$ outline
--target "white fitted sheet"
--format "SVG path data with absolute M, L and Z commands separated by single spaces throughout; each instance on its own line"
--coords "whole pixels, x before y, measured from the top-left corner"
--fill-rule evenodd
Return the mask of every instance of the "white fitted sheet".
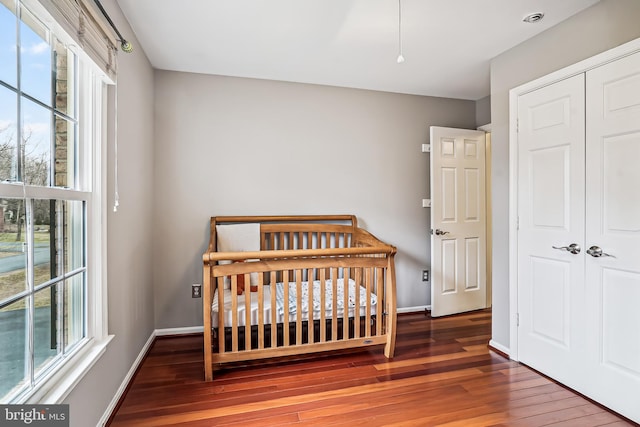
M 283 323 L 285 314 L 284 305 L 284 283 L 276 283 L 276 323 Z M 295 282 L 289 282 L 289 322 L 295 322 L 297 318 L 297 286 Z M 270 285 L 265 285 L 263 291 L 264 306 L 263 313 L 263 324 L 271 324 L 271 294 L 272 290 Z M 313 291 L 313 320 L 319 320 L 321 312 L 320 301 L 320 293 L 321 285 L 320 281 L 314 281 L 312 285 Z M 325 281 L 325 318 L 330 319 L 333 315 L 332 281 L 330 279 Z M 232 309 L 231 290 L 225 289 L 224 294 L 224 327 L 232 326 Z M 308 298 L 310 287 L 308 282 L 301 282 L 302 305 L 300 309 L 302 320 L 309 320 Z M 337 279 L 337 318 L 344 318 L 344 279 Z M 251 292 L 250 315 L 251 325 L 258 325 L 259 309 L 258 292 Z M 245 294 L 238 296 L 237 320 L 238 326 L 246 326 L 246 308 Z M 356 310 L 355 303 L 356 283 L 350 278 L 348 284 L 349 293 L 348 312 L 348 317 L 354 317 Z M 359 315 L 363 318 L 366 314 L 366 305 L 367 299 L 366 288 L 359 286 L 360 295 L 359 302 Z M 218 303 L 218 289 L 216 289 L 212 306 L 212 326 L 217 328 L 219 324 Z M 377 311 L 377 297 L 374 293 L 370 295 L 371 314 L 375 315 Z

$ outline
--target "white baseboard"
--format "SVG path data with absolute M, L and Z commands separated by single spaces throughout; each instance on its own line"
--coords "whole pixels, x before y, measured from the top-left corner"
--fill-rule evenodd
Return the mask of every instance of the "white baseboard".
M 156 336 L 155 330 L 153 331 L 138 355 L 110 403 L 106 409 L 103 415 L 98 422 L 98 426 L 105 426 L 111 415 L 134 375 L 139 366 L 142 362 L 153 342 Z
M 492 340 L 489 341 L 489 346 L 492 347 L 508 356 L 510 359 L 510 349 Z
M 429 305 L 425 305 L 421 306 L 407 307 L 397 309 L 397 313 L 407 313 L 422 312 L 426 310 L 431 310 L 431 306 Z
M 160 329 L 155 329 L 155 336 L 179 335 L 192 334 L 199 333 L 203 333 L 203 326 L 195 326 L 191 327 L 170 328 Z

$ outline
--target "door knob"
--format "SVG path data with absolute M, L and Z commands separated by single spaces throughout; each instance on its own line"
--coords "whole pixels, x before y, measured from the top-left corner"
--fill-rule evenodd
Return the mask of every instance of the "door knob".
M 435 234 L 440 236 L 443 235 L 449 234 L 449 232 L 448 231 L 444 231 L 439 229 L 436 229 L 435 232 Z
M 597 258 L 598 257 L 611 257 L 615 258 L 615 256 L 603 252 L 603 251 L 600 247 L 596 246 L 591 246 L 586 252 L 590 255 Z
M 572 254 L 579 254 L 581 250 L 580 246 L 577 244 L 573 243 L 568 246 L 563 246 L 559 247 L 555 246 L 552 246 L 552 248 L 569 252 Z

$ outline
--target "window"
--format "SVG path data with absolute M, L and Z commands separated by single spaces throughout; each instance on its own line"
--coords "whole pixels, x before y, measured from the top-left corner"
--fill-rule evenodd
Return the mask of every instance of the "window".
M 24 402 L 46 385 L 49 390 L 65 371 L 78 362 L 77 358 L 98 341 L 104 341 L 103 315 L 100 311 L 101 286 L 101 264 L 91 261 L 99 256 L 101 211 L 100 197 L 101 109 L 105 80 L 94 64 L 75 47 L 75 41 L 54 24 L 45 25 L 46 11 L 36 1 L 0 0 L 0 402 Z M 89 245 L 89 235 L 99 240 Z

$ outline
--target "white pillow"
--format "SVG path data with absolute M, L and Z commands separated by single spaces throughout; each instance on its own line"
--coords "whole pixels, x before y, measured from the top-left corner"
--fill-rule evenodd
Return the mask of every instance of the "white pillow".
M 217 252 L 223 252 L 260 251 L 260 224 L 256 223 L 248 223 L 246 224 L 234 224 L 216 225 L 217 241 Z
M 260 251 L 260 224 L 256 223 L 248 223 L 246 224 L 234 224 L 216 225 L 217 247 L 217 252 L 237 252 Z M 250 286 L 257 286 L 258 282 L 258 273 L 250 273 Z M 225 276 L 224 288 L 229 290 L 231 286 L 229 278 Z M 227 264 L 232 261 L 222 260 L 218 264 Z M 246 262 L 257 261 L 256 259 L 247 259 Z

